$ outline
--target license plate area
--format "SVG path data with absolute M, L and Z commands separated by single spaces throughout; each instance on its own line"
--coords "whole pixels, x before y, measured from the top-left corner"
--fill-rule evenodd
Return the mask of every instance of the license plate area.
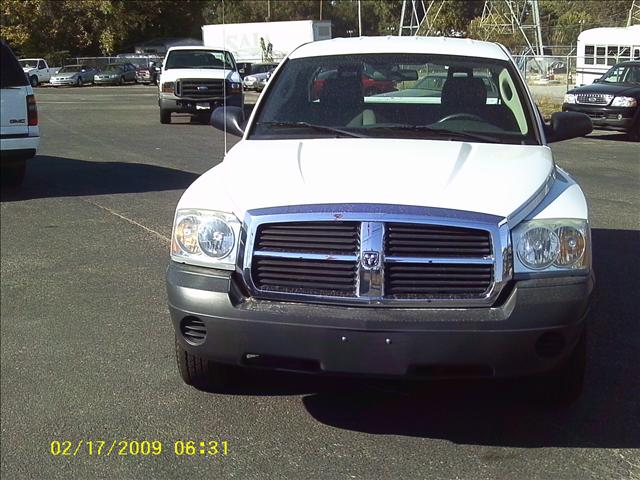
M 210 110 L 211 106 L 210 107 L 210 103 L 206 102 L 198 102 L 195 104 L 196 110 Z

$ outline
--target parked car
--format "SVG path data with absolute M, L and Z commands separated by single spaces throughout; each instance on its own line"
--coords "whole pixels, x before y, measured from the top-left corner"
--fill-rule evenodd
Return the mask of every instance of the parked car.
M 430 97 L 440 102 L 443 88 L 448 79 L 460 76 L 465 77 L 468 75 L 464 72 L 455 72 L 441 72 L 431 73 L 419 79 L 409 88 L 399 88 L 398 90 L 380 94 L 380 96 L 403 97 Z M 474 78 L 480 78 L 484 84 L 487 94 L 487 103 L 496 103 L 499 96 L 498 88 L 494 80 L 484 72 L 475 72 Z
M 0 111 L 0 175 L 3 186 L 17 186 L 22 183 L 26 170 L 26 162 L 36 154 L 40 139 L 36 101 L 32 87 L 24 73 L 22 65 L 18 61 L 9 47 L 4 41 L 0 41 L 0 103 L 2 107 Z
M 361 82 L 365 96 L 371 96 L 396 90 L 396 82 L 388 78 L 382 73 L 373 69 L 366 64 L 362 69 L 361 74 Z M 335 78 L 337 75 L 337 70 L 330 69 L 320 71 L 313 81 L 313 88 L 311 93 L 313 98 L 319 98 L 326 80 Z
M 270 74 L 277 66 L 277 64 L 271 63 L 266 63 L 262 64 L 251 64 L 250 69 L 250 73 L 244 75 L 243 80 L 243 85 L 246 90 L 258 90 L 258 84 L 263 80 L 267 78 Z M 246 66 L 245 71 L 246 73 Z
M 148 67 L 143 66 L 139 66 L 136 72 L 136 83 L 145 84 L 150 84 L 157 85 L 160 71 L 160 67 L 154 62 L 150 62 Z
M 43 58 L 28 58 L 19 60 L 20 64 L 32 87 L 36 87 L 41 83 L 49 82 L 51 76 L 54 72 Z
M 626 132 L 629 139 L 636 142 L 640 141 L 640 60 L 634 60 L 620 63 L 614 66 L 592 84 L 576 88 L 567 92 L 564 98 L 563 111 L 586 113 L 591 119 L 595 128 L 606 130 Z
M 93 83 L 96 70 L 92 67 L 84 65 L 68 65 L 61 68 L 50 80 L 51 85 L 58 86 L 69 85 L 81 87 L 85 84 Z
M 467 39 L 411 37 L 362 37 L 313 42 L 297 47 L 274 74 L 246 124 L 242 107 L 228 106 L 214 110 L 211 121 L 215 127 L 241 137 L 221 162 L 188 187 L 176 206 L 167 279 L 168 303 L 175 334 L 178 367 L 184 382 L 199 387 L 222 387 L 243 382 L 242 369 L 256 368 L 295 371 L 311 374 L 343 374 L 411 378 L 497 378 L 535 376 L 541 399 L 566 402 L 575 399 L 582 389 L 586 357 L 586 321 L 594 281 L 587 202 L 581 188 L 569 174 L 557 166 L 548 143 L 585 135 L 593 129 L 588 116 L 573 112 L 554 113 L 551 124 L 545 125 L 506 47 Z M 419 72 L 453 70 L 460 73 L 445 80 L 439 101 L 392 96 L 365 96 L 362 72 L 368 65 L 412 79 Z M 476 69 L 487 71 L 498 82 L 500 102 L 488 103 L 485 83 L 474 75 Z M 336 72 L 325 80 L 318 99 L 311 94 L 318 71 Z
M 130 63 L 125 63 L 123 64 L 110 64 L 100 69 L 98 73 L 95 74 L 94 79 L 94 83 L 97 85 L 110 84 L 121 85 L 128 82 L 136 82 L 136 66 Z

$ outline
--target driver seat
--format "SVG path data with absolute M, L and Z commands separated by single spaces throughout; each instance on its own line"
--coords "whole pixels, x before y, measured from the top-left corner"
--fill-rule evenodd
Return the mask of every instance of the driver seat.
M 487 90 L 482 78 L 470 77 L 452 77 L 448 78 L 443 87 L 441 94 L 442 115 L 447 116 L 460 113 L 466 113 L 476 115 L 480 115 L 486 107 L 487 97 Z

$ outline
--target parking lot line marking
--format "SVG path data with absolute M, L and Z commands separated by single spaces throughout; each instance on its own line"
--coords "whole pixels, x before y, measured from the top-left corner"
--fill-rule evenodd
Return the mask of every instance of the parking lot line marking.
M 111 214 L 148 232 L 159 238 L 165 242 L 170 244 L 170 239 L 164 235 L 129 218 L 109 208 L 90 200 L 84 199 L 84 201 L 101 209 L 106 211 Z

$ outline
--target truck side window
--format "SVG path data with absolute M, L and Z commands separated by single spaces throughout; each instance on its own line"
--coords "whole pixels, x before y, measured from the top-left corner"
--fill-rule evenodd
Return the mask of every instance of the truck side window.
M 8 46 L 4 42 L 0 42 L 0 88 L 5 88 L 28 85 L 28 80 L 22 68 Z
M 38 63 L 38 64 L 37 68 L 40 69 L 45 69 L 46 67 L 44 61 L 40 60 Z

